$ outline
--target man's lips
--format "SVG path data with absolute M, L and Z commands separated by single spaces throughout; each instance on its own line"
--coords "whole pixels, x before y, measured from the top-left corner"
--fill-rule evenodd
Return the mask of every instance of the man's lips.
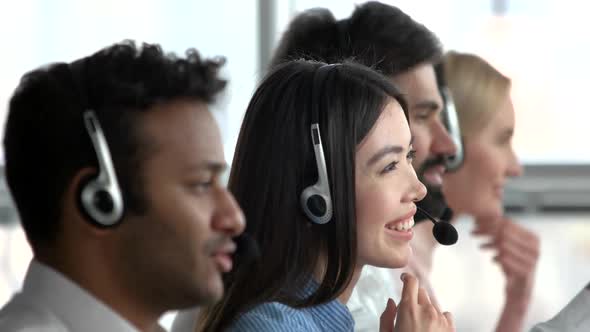
M 424 180 L 428 185 L 441 186 L 443 182 L 443 174 L 444 174 L 446 170 L 445 166 L 441 165 L 435 165 L 437 166 L 432 166 L 427 169 L 424 171 L 422 176 Z
M 231 271 L 233 265 L 232 256 L 236 249 L 236 244 L 230 241 L 225 243 L 213 252 L 212 257 L 219 270 L 224 273 Z

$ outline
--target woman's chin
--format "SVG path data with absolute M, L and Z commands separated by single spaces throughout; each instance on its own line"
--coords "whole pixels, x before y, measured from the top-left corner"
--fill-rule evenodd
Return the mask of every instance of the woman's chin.
M 405 267 L 408 263 L 411 255 L 411 248 L 408 248 L 407 252 L 403 253 L 397 253 L 383 257 L 378 258 L 374 259 L 368 261 L 367 265 L 375 266 L 376 267 L 394 269 L 401 268 Z

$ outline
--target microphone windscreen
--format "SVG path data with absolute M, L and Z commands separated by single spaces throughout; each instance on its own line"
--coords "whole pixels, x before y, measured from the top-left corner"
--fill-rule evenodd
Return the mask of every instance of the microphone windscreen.
M 456 230 L 452 224 L 444 222 L 437 222 L 434 226 L 432 231 L 435 238 L 440 244 L 445 245 L 452 245 L 456 243 L 458 239 L 458 234 Z
M 260 258 L 260 250 L 258 244 L 248 233 L 244 233 L 233 240 L 236 242 L 237 247 L 236 254 L 237 258 L 241 263 L 245 263 L 247 264 L 257 260 Z

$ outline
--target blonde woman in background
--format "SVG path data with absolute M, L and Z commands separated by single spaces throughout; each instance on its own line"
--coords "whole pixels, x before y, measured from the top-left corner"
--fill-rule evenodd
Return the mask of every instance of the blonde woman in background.
M 463 144 L 464 158 L 463 164 L 456 170 L 445 174 L 443 192 L 445 198 L 455 215 L 454 222 L 459 218 L 472 217 L 475 225 L 472 235 L 488 237 L 481 248 L 494 250 L 494 261 L 499 265 L 505 278 L 504 305 L 495 330 L 504 332 L 521 331 L 530 302 L 534 283 L 535 271 L 539 255 L 539 240 L 536 235 L 504 216 L 503 205 L 503 190 L 508 178 L 521 175 L 522 169 L 512 148 L 512 139 L 515 123 L 515 114 L 510 94 L 511 81 L 479 56 L 455 52 L 450 52 L 445 55 L 443 62 L 445 80 L 454 102 L 460 125 Z

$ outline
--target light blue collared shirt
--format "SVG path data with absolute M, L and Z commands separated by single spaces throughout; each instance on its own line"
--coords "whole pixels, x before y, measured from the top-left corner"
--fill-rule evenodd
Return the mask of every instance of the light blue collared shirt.
M 294 308 L 278 302 L 269 302 L 263 303 L 240 315 L 236 321 L 229 327 L 227 331 L 285 332 L 297 331 L 304 332 L 325 332 L 332 331 L 345 332 L 354 330 L 354 321 L 352 316 L 347 307 L 337 300 L 332 301 L 324 304 L 303 308 Z M 318 285 L 311 281 L 301 295 L 306 296 L 310 295 Z

